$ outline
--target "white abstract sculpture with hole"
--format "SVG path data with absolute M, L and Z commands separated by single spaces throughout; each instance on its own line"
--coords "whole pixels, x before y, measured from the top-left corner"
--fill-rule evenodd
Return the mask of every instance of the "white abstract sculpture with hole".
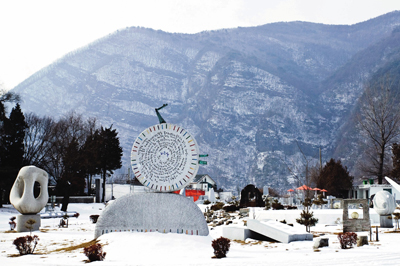
M 10 192 L 10 202 L 22 215 L 17 215 L 17 231 L 19 232 L 39 230 L 40 224 L 40 215 L 38 213 L 46 206 L 48 199 L 48 176 L 47 172 L 34 166 L 26 166 L 21 168 Z M 39 196 L 35 198 L 34 192 L 34 188 L 36 181 L 40 186 L 40 192 Z M 36 222 L 32 224 L 27 223 L 28 220 L 33 220 Z

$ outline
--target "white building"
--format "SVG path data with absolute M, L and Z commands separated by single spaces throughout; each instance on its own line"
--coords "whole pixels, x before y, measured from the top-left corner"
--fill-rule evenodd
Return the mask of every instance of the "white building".
M 400 201 L 400 191 L 399 191 L 389 184 L 374 184 L 373 180 L 368 180 L 370 181 L 362 181 L 364 182 L 360 185 L 352 187 L 354 188 L 349 192 L 349 197 L 355 199 L 370 199 L 373 194 L 374 196 L 377 192 L 382 191 L 387 191 L 393 195 L 396 201 Z
M 187 189 L 191 189 L 202 190 L 206 192 L 207 192 L 212 188 L 216 189 L 216 183 L 209 175 L 205 174 L 203 175 L 196 175 L 192 182 L 191 182 L 187 188 Z

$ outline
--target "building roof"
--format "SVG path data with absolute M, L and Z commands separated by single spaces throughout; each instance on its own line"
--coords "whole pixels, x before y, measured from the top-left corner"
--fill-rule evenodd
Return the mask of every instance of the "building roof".
M 190 183 L 193 184 L 200 183 L 202 181 L 207 177 L 214 181 L 215 182 L 208 174 L 204 174 L 202 175 L 196 175 L 192 182 Z

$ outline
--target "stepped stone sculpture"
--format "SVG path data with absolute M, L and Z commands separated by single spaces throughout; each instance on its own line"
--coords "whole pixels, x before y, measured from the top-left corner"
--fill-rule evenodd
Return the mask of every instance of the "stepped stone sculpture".
M 393 228 L 393 226 L 392 219 L 388 219 L 396 208 L 394 198 L 391 193 L 390 193 L 386 191 L 380 191 L 375 194 L 375 196 L 373 200 L 374 205 L 374 209 L 380 216 L 380 226 L 383 228 Z
M 34 166 L 26 166 L 21 168 L 10 192 L 10 202 L 22 215 L 17 215 L 17 231 L 21 232 L 33 230 L 38 230 L 40 226 L 40 216 L 38 213 L 46 206 L 48 199 L 48 176 L 47 172 Z M 34 192 L 34 187 L 36 181 L 40 186 L 40 195 L 35 199 Z M 26 222 L 32 219 L 35 221 L 31 228 L 27 227 Z

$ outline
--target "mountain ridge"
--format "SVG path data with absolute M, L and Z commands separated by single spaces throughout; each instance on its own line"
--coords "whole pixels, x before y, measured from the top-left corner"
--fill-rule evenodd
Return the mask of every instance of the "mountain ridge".
M 329 25 L 301 22 L 276 23 L 256 27 L 231 29 L 191 34 L 168 33 L 149 29 L 132 27 L 111 34 L 69 54 L 26 80 L 12 90 L 21 94 L 24 101 L 21 105 L 24 111 L 45 115 L 61 116 L 70 110 L 96 117 L 104 124 L 113 124 L 118 131 L 124 151 L 124 167 L 128 167 L 131 146 L 137 135 L 145 128 L 158 122 L 153 109 L 165 103 L 170 105 L 163 110 L 163 117 L 169 122 L 181 125 L 195 135 L 201 152 L 210 154 L 208 166 L 200 168 L 200 173 L 207 173 L 216 178 L 221 187 L 231 190 L 248 183 L 286 188 L 297 182 L 288 170 L 288 166 L 300 169 L 304 163 L 298 145 L 311 161 L 319 149 L 329 158 L 335 154 L 340 138 L 337 132 L 346 122 L 362 90 L 362 83 L 382 66 L 372 66 L 361 80 L 350 77 L 345 67 L 358 66 L 359 59 L 357 55 L 374 48 L 379 52 L 379 43 L 397 34 L 393 30 L 400 25 L 400 12 L 393 12 L 374 19 L 348 26 Z M 337 79 L 338 71 L 342 73 L 345 83 Z

